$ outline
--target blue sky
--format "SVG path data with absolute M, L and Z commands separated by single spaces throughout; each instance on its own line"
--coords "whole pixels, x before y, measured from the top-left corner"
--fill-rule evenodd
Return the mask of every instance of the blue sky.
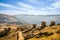
M 49 15 L 56 14 L 60 14 L 60 0 L 0 0 L 0 13 L 9 14 L 14 15 L 19 14 L 23 14 L 36 15 Z

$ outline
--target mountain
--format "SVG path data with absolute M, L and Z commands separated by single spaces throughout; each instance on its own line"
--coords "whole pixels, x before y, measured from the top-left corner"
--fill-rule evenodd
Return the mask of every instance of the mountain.
M 4 14 L 0 14 L 0 24 L 1 22 L 14 23 L 21 24 L 26 23 L 33 24 L 37 23 L 35 24 L 41 24 L 42 21 L 46 21 L 47 23 L 47 25 L 49 25 L 51 21 L 55 21 L 57 23 L 55 24 L 60 23 L 60 15 L 55 14 L 57 15 L 29 15 L 25 14 L 15 15 L 10 15 Z
M 47 23 L 47 25 L 49 25 L 51 21 L 55 21 L 56 23 L 60 23 L 60 15 L 29 15 L 25 14 L 21 14 L 19 15 L 14 15 L 19 19 L 21 19 L 28 23 L 33 24 L 33 23 L 40 24 L 41 24 L 42 21 L 46 21 Z
M 15 16 L 11 15 L 4 14 L 0 14 L 0 23 L 18 23 L 20 24 L 23 23 L 19 21 Z

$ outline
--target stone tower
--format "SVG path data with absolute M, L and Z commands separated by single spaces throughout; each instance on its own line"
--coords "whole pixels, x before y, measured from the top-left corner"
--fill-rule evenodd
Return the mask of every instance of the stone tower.
M 50 26 L 54 26 L 55 25 L 55 21 L 51 21 L 51 22 Z
M 36 24 L 33 24 L 33 28 L 36 28 Z
M 41 28 L 42 29 L 46 27 L 46 22 L 44 21 L 42 21 L 40 29 Z
M 41 24 L 42 27 L 46 27 L 46 22 L 43 21 Z

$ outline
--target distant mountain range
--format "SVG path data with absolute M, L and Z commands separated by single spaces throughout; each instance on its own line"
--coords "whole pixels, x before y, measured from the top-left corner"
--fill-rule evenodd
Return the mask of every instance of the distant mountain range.
M 15 16 L 11 15 L 4 14 L 0 14 L 0 23 L 17 23 L 15 24 L 21 23 L 19 24 L 23 23 L 19 21 Z
M 36 23 L 37 24 L 41 24 L 42 21 L 46 21 L 48 25 L 49 24 L 50 24 L 51 21 L 55 21 L 56 23 L 60 23 L 60 15 L 59 14 L 53 15 L 30 15 L 24 14 L 16 15 L 12 15 L 0 14 L 0 22 L 4 22 L 15 23 L 27 23 L 32 24 Z
M 57 14 L 53 15 L 55 14 L 51 15 L 29 15 L 25 14 L 22 14 L 18 15 L 14 15 L 19 19 L 21 19 L 28 23 L 32 24 L 36 23 L 37 24 L 41 24 L 42 21 L 46 21 L 48 25 L 49 25 L 51 21 L 55 21 L 56 23 L 60 23 L 60 14 Z

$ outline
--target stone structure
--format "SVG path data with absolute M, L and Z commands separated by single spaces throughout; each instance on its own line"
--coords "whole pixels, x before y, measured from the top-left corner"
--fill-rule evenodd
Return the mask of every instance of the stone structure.
M 55 25 L 55 21 L 51 21 L 51 22 L 50 26 L 54 26 Z
M 43 21 L 41 24 L 42 27 L 46 27 L 46 22 Z
M 42 21 L 40 29 L 41 28 L 42 29 L 46 27 L 46 22 L 44 21 Z
M 36 28 L 36 24 L 33 24 L 33 28 Z
M 56 24 L 59 25 L 60 25 L 60 23 Z

